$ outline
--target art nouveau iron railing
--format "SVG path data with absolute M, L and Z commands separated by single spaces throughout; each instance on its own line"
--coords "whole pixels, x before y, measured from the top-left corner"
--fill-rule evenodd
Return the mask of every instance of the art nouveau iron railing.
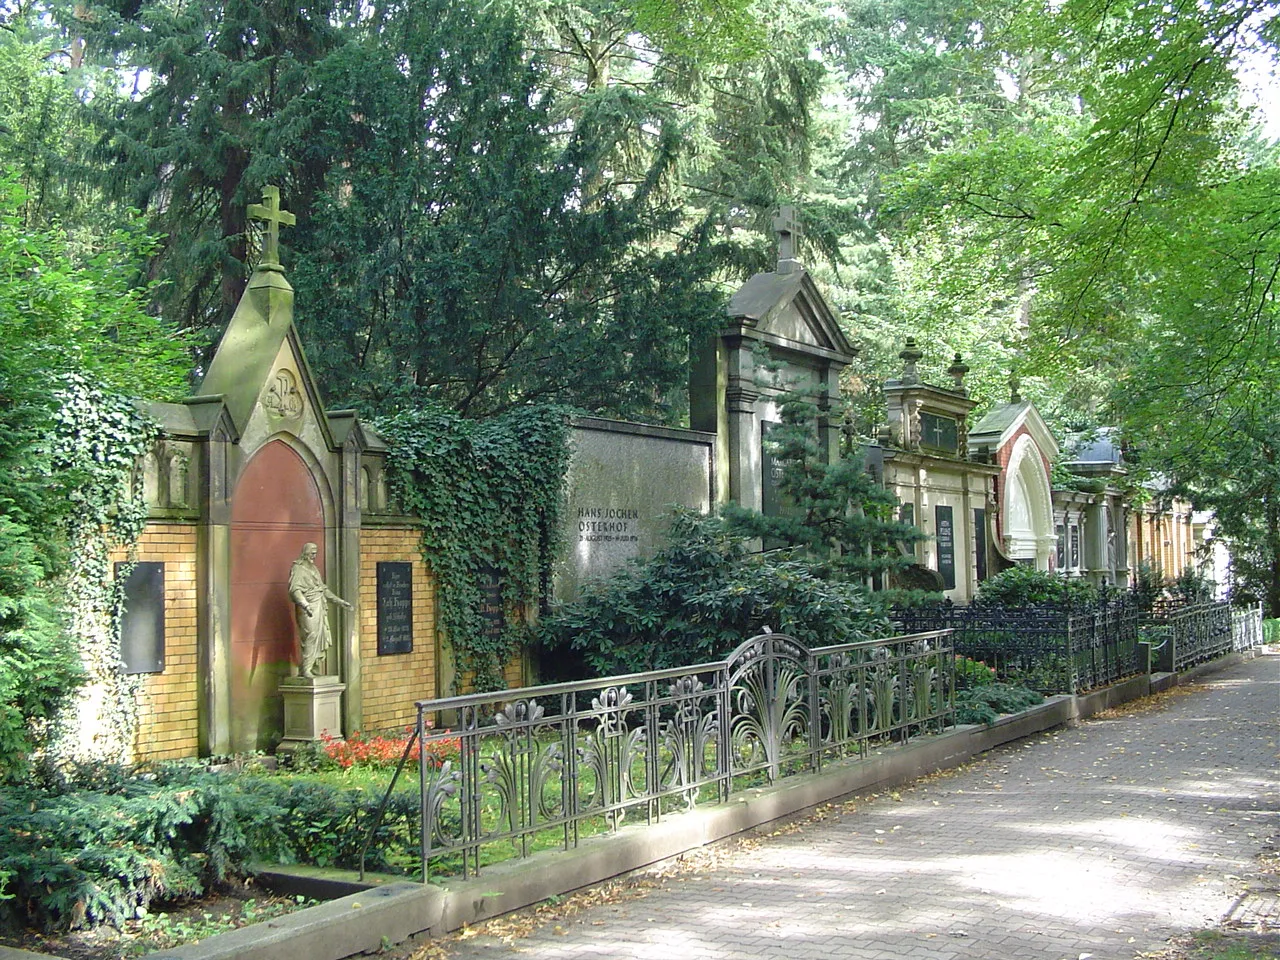
M 426 754 L 457 740 L 457 758 L 437 768 L 421 763 L 421 850 L 424 880 L 433 862 L 468 875 L 490 860 L 525 855 L 549 845 L 572 847 L 586 834 L 616 829 L 625 820 L 650 822 L 701 802 L 721 802 L 738 792 L 864 754 L 874 740 L 903 740 L 954 722 L 954 662 L 948 630 L 812 649 L 784 635 L 768 633 L 747 640 L 725 661 L 630 675 L 417 702 L 417 734 Z
M 1089 605 L 1043 604 L 1016 607 L 978 603 L 962 607 L 948 602 L 900 608 L 892 616 L 902 630 L 952 629 L 955 654 L 984 662 L 997 670 L 1001 677 L 1015 680 L 1044 694 L 1080 693 L 1138 674 L 1146 665 L 1140 661 L 1138 642 L 1141 611 L 1136 603 L 1126 597 L 1113 597 L 1104 602 Z
M 1239 652 L 1262 644 L 1262 605 L 1254 607 L 1233 607 L 1227 600 L 1190 604 L 1173 601 L 1157 601 L 1145 626 L 1157 644 L 1158 658 L 1161 669 L 1180 671 L 1234 651 Z

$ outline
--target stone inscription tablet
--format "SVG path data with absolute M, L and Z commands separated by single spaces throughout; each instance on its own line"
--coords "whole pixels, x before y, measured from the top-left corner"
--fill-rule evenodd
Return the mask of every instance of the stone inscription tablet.
M 571 435 L 572 458 L 567 481 L 567 503 L 561 517 L 561 552 L 557 558 L 552 581 L 553 597 L 561 602 L 577 598 L 584 583 L 608 576 L 636 557 L 650 556 L 665 544 L 674 504 L 699 511 L 710 510 L 713 485 L 713 436 L 689 432 L 590 419 L 574 425 Z
M 124 674 L 158 673 L 164 671 L 165 638 L 164 615 L 164 562 L 137 562 L 124 582 L 124 612 L 121 618 L 121 656 Z M 128 563 L 115 563 L 115 575 L 117 579 L 123 576 Z
M 578 543 L 638 543 L 637 523 L 640 518 L 639 510 L 628 507 L 581 506 L 576 511 Z
M 952 506 L 935 506 L 936 533 L 938 556 L 938 571 L 942 576 L 945 589 L 953 589 L 956 585 L 955 548 L 953 513 Z
M 409 653 L 413 650 L 412 564 L 408 562 L 377 562 L 377 655 Z

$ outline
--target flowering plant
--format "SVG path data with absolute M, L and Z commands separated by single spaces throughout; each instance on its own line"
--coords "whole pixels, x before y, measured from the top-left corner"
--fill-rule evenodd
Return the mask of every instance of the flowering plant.
M 413 735 L 413 726 L 408 726 L 401 732 L 386 734 L 365 734 L 355 730 L 345 739 L 336 738 L 327 733 L 323 734 L 321 747 L 325 756 L 343 769 L 355 767 L 382 769 L 394 767 L 399 761 Z M 454 736 L 430 741 L 426 743 L 414 742 L 407 759 L 411 764 L 425 760 L 431 768 L 439 768 L 444 762 L 456 758 L 460 751 L 460 740 Z

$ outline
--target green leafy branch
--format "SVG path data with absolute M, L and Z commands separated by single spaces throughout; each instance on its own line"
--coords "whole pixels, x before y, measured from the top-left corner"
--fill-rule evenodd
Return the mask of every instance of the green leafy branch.
M 568 424 L 566 411 L 557 407 L 526 407 L 487 421 L 473 421 L 437 406 L 404 411 L 379 421 L 377 427 L 391 444 L 388 465 L 391 489 L 402 509 L 421 520 L 423 556 L 438 581 L 437 621 L 453 648 L 460 674 L 470 673 L 478 689 L 499 686 L 503 667 L 520 650 L 528 631 L 525 615 L 539 600 L 550 575 L 563 505 L 564 482 L 568 466 Z M 500 575 L 507 626 L 498 635 L 488 631 L 481 610 L 483 595 L 480 583 L 494 570 Z

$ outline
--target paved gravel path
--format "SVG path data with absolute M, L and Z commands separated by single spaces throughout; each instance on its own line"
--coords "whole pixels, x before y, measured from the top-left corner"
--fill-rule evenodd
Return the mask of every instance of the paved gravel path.
M 1159 699 L 1157 706 L 1118 713 L 1008 746 L 959 771 L 930 778 L 896 794 L 832 804 L 816 819 L 730 851 L 709 866 L 662 882 L 641 896 L 624 897 L 537 927 L 529 936 L 509 941 L 485 934 L 442 944 L 451 960 L 517 955 L 550 960 L 729 960 L 733 958 L 892 960 L 1127 960 L 1160 947 L 1170 935 L 1215 924 L 1230 912 L 1257 909 L 1259 898 L 1240 900 L 1249 880 L 1259 885 L 1259 856 L 1280 847 L 1280 656 L 1271 655 L 1226 669 Z

